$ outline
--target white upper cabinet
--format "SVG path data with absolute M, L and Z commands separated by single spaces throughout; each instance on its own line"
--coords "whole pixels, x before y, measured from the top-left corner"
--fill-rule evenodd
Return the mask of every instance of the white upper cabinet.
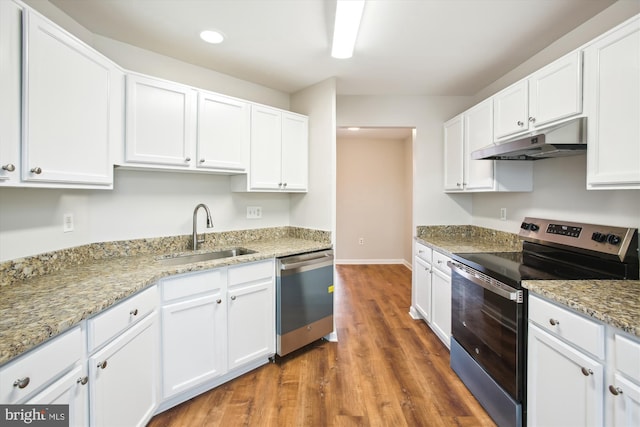
M 196 92 L 190 87 L 171 82 L 128 73 L 126 87 L 126 129 L 125 162 L 133 162 L 160 165 L 169 165 L 187 168 L 195 161 L 191 157 L 191 151 L 194 146 L 196 115 Z
M 444 172 L 444 184 L 445 192 L 520 191 L 532 191 L 533 184 L 532 162 L 481 160 L 474 160 L 471 156 L 472 152 L 493 143 L 492 112 L 492 100 L 488 99 L 444 124 L 444 155 L 445 159 Z
M 3 96 L 0 96 L 0 185 L 12 185 L 21 181 L 19 176 L 20 142 L 21 134 L 20 130 L 21 90 L 21 57 L 22 41 L 21 32 L 22 10 L 17 4 L 10 1 L 0 1 L 0 92 Z
M 111 140 L 117 141 L 117 106 L 111 105 L 118 100 L 117 93 L 120 75 L 114 64 L 72 36 L 27 8 L 24 13 L 23 86 L 23 118 L 21 177 L 23 181 L 32 182 L 75 184 L 86 186 L 111 188 L 113 183 L 113 170 L 110 147 Z
M 637 16 L 596 41 L 585 49 L 585 109 L 588 115 L 587 128 L 588 149 L 587 154 L 587 189 L 640 189 L 640 17 Z
M 235 170 L 239 172 L 246 172 L 248 164 L 250 137 L 251 109 L 249 103 L 212 93 L 200 91 L 199 95 L 197 131 L 197 167 L 207 169 L 218 169 Z
M 581 51 L 575 51 L 539 70 L 527 78 L 511 86 L 500 92 L 493 97 L 494 112 L 494 135 L 495 141 L 501 141 L 531 131 L 536 128 L 542 128 L 572 117 L 582 113 L 582 62 Z
M 251 112 L 251 123 L 250 166 L 248 176 L 232 176 L 232 191 L 281 192 L 306 192 L 308 187 L 308 117 L 301 115 L 261 105 L 252 105 Z

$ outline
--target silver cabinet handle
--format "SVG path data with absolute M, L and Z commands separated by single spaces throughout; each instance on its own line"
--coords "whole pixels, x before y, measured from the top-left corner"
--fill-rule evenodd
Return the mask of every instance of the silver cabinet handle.
M 231 295 L 231 300 L 236 300 L 236 296 L 234 294 L 232 297 Z
M 135 316 L 139 315 L 138 314 L 138 309 L 137 308 L 130 311 L 130 315 Z
M 28 386 L 30 382 L 30 378 L 28 377 L 22 377 L 24 378 L 17 379 L 13 384 L 14 387 L 18 387 L 19 389 L 23 389 L 27 387 Z
M 517 121 L 517 125 L 520 127 L 521 127 L 525 124 L 521 121 Z
M 185 160 L 185 162 L 190 162 L 191 160 L 191 158 L 190 157 L 186 157 Z
M 86 385 L 87 384 L 89 379 L 87 378 L 89 377 L 85 376 L 77 379 L 77 383 L 82 385 Z
M 107 366 L 107 361 L 105 360 L 103 361 L 99 363 L 98 363 L 97 367 L 101 369 L 105 369 Z
M 588 376 L 593 375 L 593 371 L 590 369 L 583 367 L 581 369 L 582 374 L 586 376 Z
M 613 385 L 610 385 L 608 388 L 611 393 L 616 396 L 620 394 L 623 394 L 623 390 L 620 388 Z
M 549 322 L 552 326 L 556 326 L 560 324 L 559 320 L 551 318 L 550 320 L 549 318 Z
M 283 187 L 287 187 L 287 183 L 285 183 L 287 182 L 283 183 Z
M 458 182 L 457 184 L 456 182 L 456 186 L 458 187 L 461 187 L 462 184 Z
M 205 163 L 206 160 L 203 158 L 204 159 L 200 159 L 199 162 L 201 163 Z
M 528 120 L 529 122 L 534 123 L 535 123 L 536 119 L 533 117 L 529 117 Z
M 9 164 L 2 166 L 2 169 L 6 171 L 11 172 L 15 171 L 15 165 L 9 163 Z
M 222 300 L 221 299 L 217 299 L 216 302 L 217 304 L 221 304 Z
M 42 173 L 42 169 L 39 167 L 35 167 L 30 170 L 31 173 L 38 174 L 38 175 Z

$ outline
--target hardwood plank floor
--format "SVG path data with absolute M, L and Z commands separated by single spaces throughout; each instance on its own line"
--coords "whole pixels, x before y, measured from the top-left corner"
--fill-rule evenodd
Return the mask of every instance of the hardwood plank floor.
M 148 427 L 205 426 L 446 426 L 496 426 L 490 418 L 450 368 L 448 351 L 424 322 L 411 319 L 408 313 L 411 301 L 411 272 L 402 265 L 341 265 L 336 267 L 335 290 L 335 320 L 339 342 L 319 341 L 288 355 L 154 417 Z

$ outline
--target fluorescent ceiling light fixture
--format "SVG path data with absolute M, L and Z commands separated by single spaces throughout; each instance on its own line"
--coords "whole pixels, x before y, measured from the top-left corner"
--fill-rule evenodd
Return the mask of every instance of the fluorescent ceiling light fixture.
M 364 8 L 365 0 L 337 0 L 336 12 L 333 39 L 332 53 L 331 54 L 333 58 L 343 59 L 352 57 Z
M 217 31 L 211 30 L 205 30 L 200 33 L 200 38 L 206 42 L 213 44 L 217 44 L 221 43 L 224 39 L 224 35 L 221 33 Z
M 361 129 L 358 127 L 348 127 L 347 129 L 350 131 L 358 131 Z

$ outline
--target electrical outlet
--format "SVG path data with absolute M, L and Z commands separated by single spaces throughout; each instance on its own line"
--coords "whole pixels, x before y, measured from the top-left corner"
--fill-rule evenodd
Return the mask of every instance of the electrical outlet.
M 507 217 L 507 209 L 505 208 L 500 208 L 500 220 L 506 221 Z
M 63 232 L 67 233 L 68 232 L 73 232 L 74 230 L 74 218 L 72 213 L 65 213 L 63 216 Z
M 258 206 L 247 206 L 246 217 L 248 219 L 258 219 L 262 218 L 262 207 Z
M 361 236 L 358 240 L 358 244 L 360 245 L 364 245 L 364 238 L 362 237 Z

